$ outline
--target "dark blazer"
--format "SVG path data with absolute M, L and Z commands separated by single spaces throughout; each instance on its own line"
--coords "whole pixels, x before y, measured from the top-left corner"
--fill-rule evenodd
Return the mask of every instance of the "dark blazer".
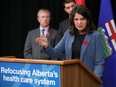
M 69 29 L 70 25 L 70 21 L 68 17 L 67 19 L 66 19 L 61 22 L 60 22 L 58 30 L 58 33 L 56 37 L 56 43 L 60 43 L 59 42 L 62 38 L 67 29 Z M 65 58 L 65 54 L 62 54 L 59 58 L 58 60 L 63 60 Z
M 69 29 L 70 25 L 70 21 L 68 17 L 67 19 L 66 19 L 59 24 L 58 33 L 56 39 L 57 37 L 56 42 L 58 43 L 60 41 L 64 34 L 67 29 Z
M 35 42 L 37 41 L 35 41 L 37 37 L 40 37 L 40 29 L 38 28 L 30 31 L 29 31 L 25 42 L 24 51 L 24 56 L 25 58 L 36 59 L 50 59 L 50 58 L 47 54 L 43 53 L 41 53 L 42 46 L 41 46 L 37 43 Z M 49 35 L 47 35 L 48 40 L 50 45 L 53 47 L 56 45 L 55 39 L 56 40 L 57 31 L 55 29 L 51 28 L 48 30 Z
M 94 72 L 98 77 L 101 77 L 103 73 L 104 67 L 104 48 L 102 42 L 102 37 L 100 33 L 96 31 L 91 34 L 86 34 L 86 36 L 85 37 L 81 48 L 80 59 L 84 64 L 88 66 L 88 68 Z M 74 41 L 75 36 L 74 35 L 70 35 L 68 31 L 64 33 L 64 35 L 60 42 L 54 47 L 56 48 L 52 48 L 50 45 L 46 50 L 42 49 L 43 52 L 47 53 L 53 58 L 55 58 L 55 61 L 61 54 L 61 53 L 65 52 L 66 58 L 64 59 L 69 60 L 71 60 L 72 56 L 72 44 Z

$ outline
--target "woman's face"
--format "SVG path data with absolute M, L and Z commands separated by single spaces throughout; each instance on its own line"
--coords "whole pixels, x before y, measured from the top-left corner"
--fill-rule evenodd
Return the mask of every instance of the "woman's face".
M 86 19 L 81 15 L 77 13 L 74 15 L 74 23 L 75 27 L 79 30 L 78 31 L 82 32 L 80 31 L 84 30 L 87 24 L 87 19 Z

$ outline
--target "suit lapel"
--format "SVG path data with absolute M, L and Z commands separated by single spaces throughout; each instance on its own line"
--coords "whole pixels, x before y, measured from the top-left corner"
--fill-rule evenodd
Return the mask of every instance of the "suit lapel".
M 51 44 L 51 42 L 50 38 L 52 38 L 53 31 L 54 30 L 50 27 L 47 33 L 46 38 L 47 38 L 49 43 Z
M 72 57 L 72 50 L 68 50 L 68 49 L 72 49 L 72 44 L 74 41 L 75 35 L 72 36 L 72 35 L 67 38 L 68 39 L 66 43 L 65 42 L 66 48 L 65 46 L 66 54 L 66 59 L 68 60 L 69 58 L 69 61 Z
M 89 44 L 92 37 L 91 38 L 91 34 L 87 34 L 85 37 L 85 38 L 82 44 L 81 51 L 80 60 L 84 59 L 83 58 L 83 56 L 87 47 Z

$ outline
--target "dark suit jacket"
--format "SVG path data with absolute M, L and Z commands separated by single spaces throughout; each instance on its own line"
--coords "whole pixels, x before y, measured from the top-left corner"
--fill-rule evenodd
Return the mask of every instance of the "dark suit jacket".
M 70 21 L 68 17 L 67 19 L 66 19 L 59 24 L 58 33 L 56 38 L 57 38 L 56 42 L 58 43 L 60 41 L 64 34 L 67 29 L 69 29 L 70 25 Z
M 56 37 L 56 43 L 60 43 L 59 42 L 63 36 L 66 30 L 68 30 L 70 26 L 70 21 L 68 17 L 67 19 L 66 19 L 59 24 L 58 33 Z M 59 58 L 59 60 L 63 60 L 65 58 L 65 54 L 62 54 Z
M 47 54 L 43 53 L 41 53 L 42 46 L 41 46 L 37 43 L 35 42 L 37 41 L 35 41 L 37 37 L 40 37 L 40 29 L 38 28 L 30 31 L 29 31 L 25 42 L 24 51 L 24 56 L 25 58 L 36 59 L 50 59 L 50 58 Z M 56 44 L 55 40 L 56 40 L 57 31 L 55 29 L 51 28 L 50 28 L 48 32 L 49 32 L 49 35 L 47 36 L 49 43 L 49 45 L 50 43 L 53 48 Z

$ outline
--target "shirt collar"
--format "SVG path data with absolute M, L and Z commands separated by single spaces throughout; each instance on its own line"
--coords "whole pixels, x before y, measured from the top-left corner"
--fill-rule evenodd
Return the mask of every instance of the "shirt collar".
M 44 28 L 40 26 L 40 30 L 45 29 L 45 31 L 48 31 L 49 30 L 49 26 L 48 26 Z

